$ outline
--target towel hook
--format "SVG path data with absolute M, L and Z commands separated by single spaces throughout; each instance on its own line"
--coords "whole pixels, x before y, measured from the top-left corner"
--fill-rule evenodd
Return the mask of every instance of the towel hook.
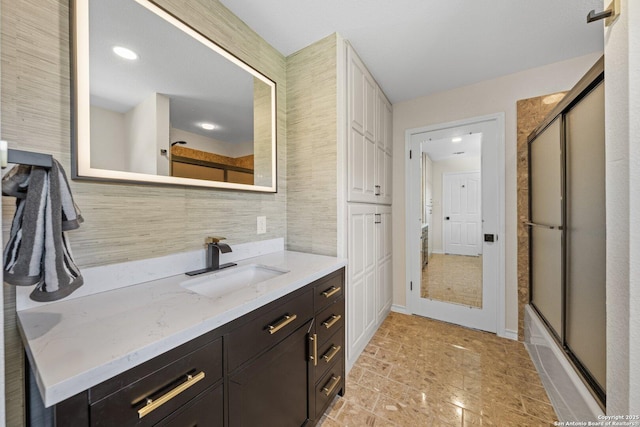
M 613 0 L 609 5 L 607 9 L 601 12 L 597 13 L 593 10 L 590 11 L 587 16 L 587 23 L 589 23 L 603 19 L 605 19 L 605 26 L 611 25 L 620 14 L 620 0 Z

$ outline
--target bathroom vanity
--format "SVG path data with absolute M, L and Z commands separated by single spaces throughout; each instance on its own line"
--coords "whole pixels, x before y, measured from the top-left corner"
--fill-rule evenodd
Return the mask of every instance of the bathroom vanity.
M 239 262 L 239 269 L 267 265 L 283 272 L 278 276 L 223 295 L 205 297 L 185 286 L 185 276 L 176 276 L 19 312 L 20 323 L 29 359 L 45 405 L 53 408 L 52 419 L 56 426 L 171 426 L 194 425 L 219 426 L 290 426 L 315 425 L 336 395 L 343 394 L 345 381 L 344 262 L 335 258 L 284 251 Z

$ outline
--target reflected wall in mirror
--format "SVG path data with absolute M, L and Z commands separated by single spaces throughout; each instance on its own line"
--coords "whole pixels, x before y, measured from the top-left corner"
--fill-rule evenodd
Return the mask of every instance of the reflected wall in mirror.
M 74 28 L 75 104 L 74 178 L 102 179 L 212 187 L 269 192 L 276 192 L 276 87 L 275 83 L 153 3 L 146 0 L 72 0 Z
M 425 141 L 422 145 L 422 246 L 421 297 L 435 300 L 478 308 L 482 308 L 483 280 L 482 238 L 481 173 L 481 142 L 482 134 L 476 133 L 459 137 Z

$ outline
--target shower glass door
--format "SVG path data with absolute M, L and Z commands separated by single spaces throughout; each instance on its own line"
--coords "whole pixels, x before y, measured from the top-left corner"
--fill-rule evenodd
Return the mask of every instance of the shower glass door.
M 604 85 L 603 72 L 581 86 L 581 92 L 567 94 L 566 106 L 548 126 L 540 131 L 536 130 L 529 138 L 530 244 L 530 266 L 531 304 L 542 318 L 587 385 L 603 406 L 606 400 L 606 251 Z
M 531 298 L 534 305 L 558 338 L 562 340 L 562 317 L 564 296 L 563 287 L 563 274 L 562 261 L 563 257 L 562 206 L 562 122 L 560 116 L 548 126 L 530 145 L 529 163 L 530 177 L 529 189 L 531 198 L 530 211 L 531 243 L 530 241 L 531 259 L 530 279 L 531 283 Z

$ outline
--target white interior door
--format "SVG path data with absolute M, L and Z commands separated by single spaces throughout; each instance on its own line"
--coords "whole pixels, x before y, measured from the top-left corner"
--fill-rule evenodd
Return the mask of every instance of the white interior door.
M 476 256 L 482 253 L 481 235 L 482 231 L 481 219 L 481 172 L 472 172 L 448 173 L 443 175 L 444 250 L 445 254 Z
M 408 130 L 406 135 L 408 148 L 412 155 L 407 157 L 407 183 L 406 196 L 407 218 L 407 282 L 408 308 L 410 312 L 432 318 L 469 327 L 497 333 L 504 337 L 507 333 L 504 327 L 505 308 L 504 261 L 504 114 L 500 113 L 494 115 Z M 472 198 L 476 197 L 480 202 L 480 217 L 475 226 L 478 231 L 473 231 L 473 227 L 469 228 L 481 249 L 475 253 L 482 253 L 481 262 L 482 267 L 481 306 L 471 306 L 421 296 L 422 266 L 420 260 L 422 218 L 421 193 L 421 161 L 422 143 L 431 139 L 443 139 L 471 133 L 482 134 L 480 179 L 471 181 L 479 187 L 471 190 Z M 474 239 L 468 239 L 468 244 Z

